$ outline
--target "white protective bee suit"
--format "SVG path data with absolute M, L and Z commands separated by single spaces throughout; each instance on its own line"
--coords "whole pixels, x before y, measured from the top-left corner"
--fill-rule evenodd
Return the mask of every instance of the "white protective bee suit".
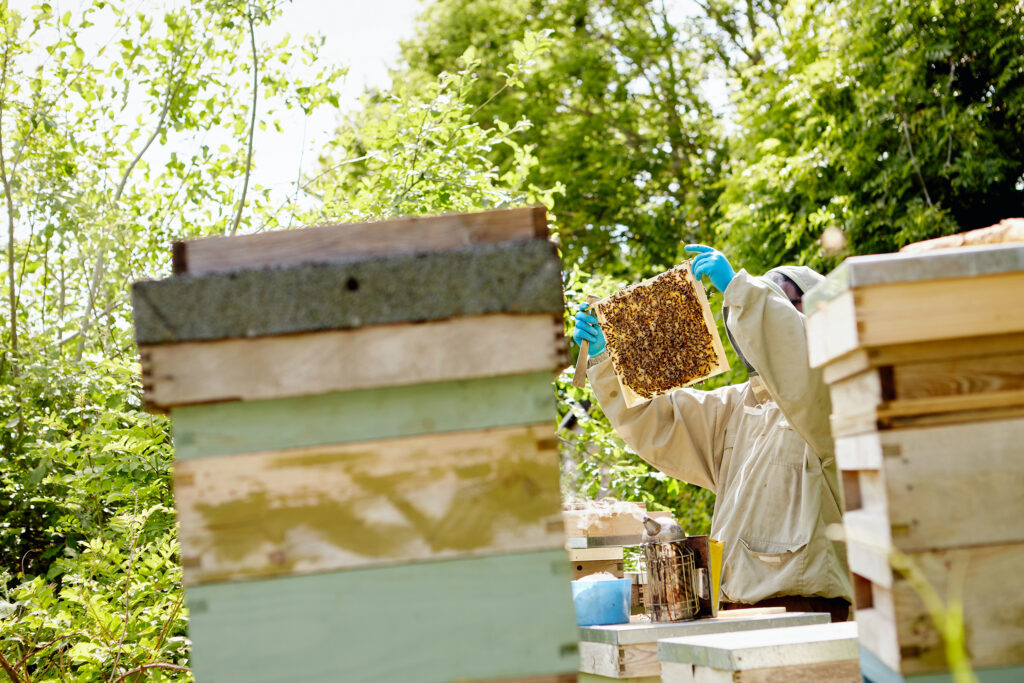
M 757 372 L 748 382 L 708 391 L 681 389 L 630 409 L 626 407 L 608 354 L 592 358 L 589 375 L 595 395 L 613 427 L 641 458 L 667 474 L 717 493 L 710 536 L 724 543 L 722 601 L 750 604 L 781 595 L 853 599 L 844 545 L 826 539 L 827 525 L 841 523 L 841 510 L 833 442 L 829 427 L 830 399 L 820 371 L 809 368 L 803 316 L 776 284 L 739 270 L 724 292 L 728 329 L 734 345 Z M 804 292 L 823 277 L 806 267 L 779 268 Z

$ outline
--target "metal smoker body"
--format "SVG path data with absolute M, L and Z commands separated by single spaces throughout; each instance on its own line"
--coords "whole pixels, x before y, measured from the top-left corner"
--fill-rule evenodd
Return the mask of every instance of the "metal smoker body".
M 648 615 L 653 622 L 670 622 L 681 621 L 696 618 L 699 609 L 697 583 L 698 576 L 694 552 L 685 545 L 686 534 L 676 520 L 668 519 L 660 522 L 645 516 L 643 522 L 645 530 L 641 547 L 645 562 L 647 577 L 645 601 Z

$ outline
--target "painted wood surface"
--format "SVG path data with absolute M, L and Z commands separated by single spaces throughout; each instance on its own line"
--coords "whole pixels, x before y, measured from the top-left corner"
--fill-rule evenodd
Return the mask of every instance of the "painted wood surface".
M 952 597 L 962 600 L 966 646 L 973 666 L 979 668 L 1024 665 L 1024 597 L 1018 589 L 1021 564 L 1024 560 L 1024 544 L 1016 543 L 911 553 L 907 556 L 944 602 Z M 948 666 L 941 636 L 917 592 L 907 579 L 890 571 L 890 589 L 883 586 L 873 586 L 870 592 L 859 591 L 856 618 L 859 625 L 862 644 L 891 669 L 905 675 L 945 671 Z M 851 572 L 859 573 L 851 560 Z
M 891 543 L 904 552 L 1024 541 L 1024 495 L 1024 458 L 1020 457 L 1024 436 L 1024 418 L 910 430 L 893 430 L 836 441 L 837 464 L 846 482 L 851 474 L 857 477 L 857 505 L 848 499 L 844 525 L 859 535 L 880 534 L 879 544 Z
M 545 372 L 365 390 L 259 401 L 234 402 L 177 407 L 171 410 L 175 457 L 179 460 L 251 452 L 412 436 L 422 434 L 533 424 L 555 419 L 556 407 L 552 373 Z
M 619 578 L 624 578 L 624 562 L 621 560 L 571 560 L 572 574 L 573 581 L 574 580 L 587 576 L 600 573 L 607 573 Z M 635 605 L 631 599 L 631 614 Z
M 140 346 L 144 399 L 155 410 L 183 405 L 231 401 L 248 401 L 320 394 L 334 392 L 562 370 L 569 363 L 561 316 L 496 314 L 417 324 L 385 325 L 357 329 L 259 338 Z
M 860 660 L 853 659 L 840 662 L 828 662 L 737 671 L 727 671 L 701 666 L 693 667 L 689 665 L 673 663 L 665 663 L 661 683 L 775 683 L 782 681 L 789 683 L 861 683 Z
M 492 313 L 562 313 L 564 307 L 559 257 L 553 243 L 538 240 L 332 263 L 313 263 L 195 276 L 181 276 L 133 283 L 132 295 L 136 340 L 139 345 L 275 335 L 406 322 L 418 322 Z
M 984 276 L 993 276 L 1024 271 L 1024 244 L 992 245 L 969 249 L 920 253 L 898 253 L 855 256 L 848 258 L 826 277 L 825 281 L 804 295 L 804 311 L 815 311 L 846 291 L 853 289 L 942 280 L 967 280 Z
M 853 621 L 750 631 L 738 633 L 725 633 L 669 638 L 658 641 L 659 656 L 662 661 L 684 663 L 730 671 L 735 671 L 852 660 L 858 659 L 857 626 Z
M 660 672 L 658 642 L 663 639 L 680 636 L 740 632 L 828 623 L 828 614 L 790 613 L 751 616 L 746 618 L 719 618 L 670 623 L 636 623 L 580 628 L 580 668 L 582 672 L 617 678 L 653 676 Z
M 954 359 L 875 368 L 834 382 L 830 387 L 833 412 L 833 433 L 838 437 L 906 424 L 911 418 L 916 424 L 931 416 L 933 423 L 955 423 L 975 420 L 991 411 L 998 414 L 1024 406 L 1024 352 L 1000 356 Z
M 671 519 L 673 514 L 669 511 L 647 511 L 645 505 L 641 503 L 637 504 L 620 502 L 612 509 L 592 508 L 567 510 L 565 514 L 566 535 L 572 538 L 587 537 L 643 536 L 642 517 L 646 515 L 656 520 Z
M 828 385 L 874 368 L 915 366 L 919 364 L 938 363 L 954 360 L 980 362 L 987 358 L 999 363 L 1001 358 L 1020 354 L 1024 349 L 1024 334 L 1006 334 L 1004 335 L 970 336 L 919 343 L 883 346 L 857 349 L 831 361 L 823 369 L 823 377 Z
M 557 548 L 563 547 L 557 446 L 551 422 L 542 425 L 459 432 L 179 461 L 175 468 L 174 481 L 186 585 L 495 553 Z
M 193 586 L 186 589 L 195 677 L 204 683 L 275 683 L 298 680 L 309 683 L 417 681 L 425 683 L 510 678 L 575 672 L 578 665 L 575 624 L 564 550 L 505 555 L 262 580 Z
M 1024 290 L 1024 271 L 1007 274 L 903 283 L 848 290 L 808 315 L 807 330 L 810 365 L 819 367 L 859 348 L 868 348 L 979 336 L 1012 334 L 1024 331 L 1024 308 L 1019 306 L 1017 293 Z
M 475 245 L 546 238 L 548 233 L 545 208 L 532 207 L 430 217 L 413 217 L 361 224 L 336 224 L 229 237 L 213 237 L 176 243 L 173 250 L 175 274 L 199 274 L 302 263 L 319 262 L 386 254 L 411 253 Z

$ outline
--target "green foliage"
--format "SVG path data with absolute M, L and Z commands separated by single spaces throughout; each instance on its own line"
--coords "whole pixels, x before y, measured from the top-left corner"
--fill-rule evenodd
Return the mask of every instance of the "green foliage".
M 523 118 L 511 124 L 495 117 L 489 127 L 480 126 L 473 118 L 488 107 L 486 101 L 475 105 L 467 99 L 478 83 L 480 62 L 471 46 L 457 59 L 456 69 L 412 86 L 401 86 L 369 102 L 343 127 L 324 151 L 321 172 L 305 184 L 303 190 L 317 200 L 317 210 L 300 214 L 299 221 L 307 223 L 328 220 L 363 221 L 401 215 L 449 213 L 539 203 L 552 207 L 554 196 L 564 190 L 559 182 L 544 188 L 526 180 L 537 163 L 532 146 L 517 141 L 532 124 Z M 532 63 L 548 49 L 550 42 L 544 35 L 528 32 L 512 43 L 513 61 L 505 66 L 496 94 L 522 86 L 522 78 Z M 501 148 L 509 160 L 504 169 L 491 162 L 492 153 Z
M 737 125 L 729 171 L 724 179 L 717 230 L 734 256 L 763 270 L 783 261 L 798 261 L 827 270 L 848 254 L 892 251 L 911 241 L 989 225 L 1005 217 L 1020 215 L 1024 204 L 1024 80 L 1021 76 L 1024 42 L 1024 14 L 1018 2 L 979 3 L 951 0 L 939 2 L 834 2 L 811 13 L 790 5 L 777 15 L 778 29 L 758 31 L 758 43 L 766 58 L 743 69 L 744 88 L 737 98 Z M 843 232 L 848 250 L 831 253 L 822 249 L 818 239 L 829 226 Z
M 142 411 L 139 373 L 131 331 L 128 283 L 168 271 L 171 240 L 246 228 L 268 202 L 264 189 L 242 190 L 248 177 L 247 144 L 255 105 L 268 123 L 282 107 L 332 105 L 338 69 L 323 70 L 309 87 L 288 73 L 296 61 L 315 62 L 317 41 L 251 48 L 255 34 L 279 13 L 271 4 L 238 1 L 179 4 L 166 12 L 136 11 L 127 2 L 96 1 L 57 17 L 54 6 L 43 1 L 22 15 L 0 1 L 0 223 L 6 236 L 0 340 L 0 606 L 0 668 L 15 681 L 112 681 L 144 666 L 134 680 L 186 680 L 189 652 L 170 476 L 172 451 L 167 420 Z
M 672 266 L 683 256 L 679 244 L 711 237 L 709 217 L 718 189 L 704 179 L 714 177 L 721 162 L 716 120 L 699 90 L 705 71 L 698 46 L 685 40 L 661 3 L 641 0 L 582 2 L 578 0 L 437 0 L 425 11 L 417 37 L 404 46 L 404 58 L 411 67 L 399 75 L 401 82 L 415 82 L 424 74 L 451 71 L 462 53 L 473 45 L 482 61 L 482 76 L 470 96 L 481 103 L 499 90 L 511 42 L 523 25 L 535 31 L 550 29 L 553 43 L 548 57 L 539 60 L 525 88 L 501 92 L 475 119 L 486 126 L 495 115 L 506 121 L 524 117 L 533 124 L 525 136 L 540 162 L 531 172 L 531 178 L 540 187 L 565 186 L 554 226 L 567 263 L 636 280 Z M 502 167 L 510 162 L 506 153 L 495 156 Z

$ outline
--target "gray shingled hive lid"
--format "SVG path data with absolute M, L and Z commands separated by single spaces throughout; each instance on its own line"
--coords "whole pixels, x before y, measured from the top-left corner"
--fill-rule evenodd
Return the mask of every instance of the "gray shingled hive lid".
M 988 245 L 918 253 L 897 253 L 849 257 L 829 274 L 824 282 L 809 291 L 803 298 L 804 311 L 809 313 L 848 290 L 871 286 L 1002 274 L 1024 270 L 1024 244 Z
M 560 263 L 553 243 L 537 240 L 339 262 L 307 264 L 195 276 L 183 275 L 162 280 L 137 282 L 132 289 L 137 343 L 150 344 L 276 335 L 404 322 L 417 322 L 488 313 L 562 313 L 563 305 Z

